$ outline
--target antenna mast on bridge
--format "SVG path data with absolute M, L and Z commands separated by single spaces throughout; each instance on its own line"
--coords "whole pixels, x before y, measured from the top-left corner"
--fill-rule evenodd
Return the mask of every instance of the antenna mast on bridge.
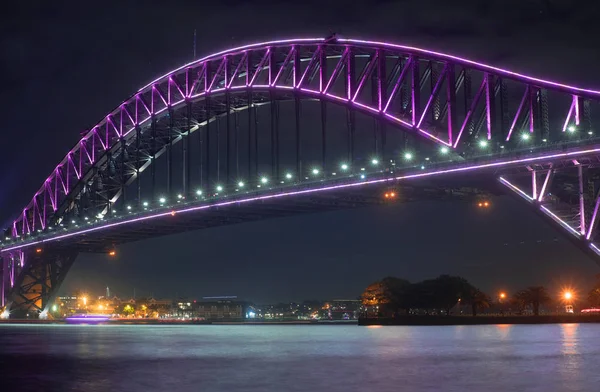
M 196 49 L 197 35 L 197 31 L 198 30 L 194 29 L 193 42 L 193 60 L 197 59 L 196 58 Z

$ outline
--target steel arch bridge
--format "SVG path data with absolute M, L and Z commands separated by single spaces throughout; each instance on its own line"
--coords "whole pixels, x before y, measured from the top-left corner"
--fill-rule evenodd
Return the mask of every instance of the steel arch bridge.
M 185 65 L 154 80 L 111 111 L 72 147 L 9 227 L 0 242 L 1 304 L 5 318 L 12 310 L 47 315 L 51 301 L 79 252 L 106 252 L 117 244 L 181 231 L 299 213 L 352 207 L 388 201 L 382 196 L 404 200 L 452 197 L 459 193 L 479 197 L 479 189 L 489 178 L 516 194 L 594 257 L 600 255 L 600 248 L 595 245 L 600 183 L 600 141 L 591 115 L 600 101 L 600 92 L 532 77 L 447 54 L 389 43 L 331 37 L 257 43 L 216 53 Z M 474 180 L 477 186 L 455 192 L 457 183 L 471 186 Z

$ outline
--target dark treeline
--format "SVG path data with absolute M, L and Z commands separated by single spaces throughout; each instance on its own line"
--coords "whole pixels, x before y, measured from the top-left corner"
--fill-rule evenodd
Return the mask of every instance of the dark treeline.
M 361 299 L 367 310 L 367 314 L 387 317 L 404 314 L 443 314 L 450 315 L 453 308 L 458 305 L 470 307 L 471 315 L 475 316 L 492 305 L 491 297 L 473 285 L 464 278 L 458 276 L 442 275 L 434 279 L 430 279 L 415 283 L 397 277 L 387 277 L 369 285 L 361 295 Z M 517 292 L 510 296 L 504 296 L 499 311 L 506 309 L 518 314 L 528 314 L 539 315 L 541 306 L 554 302 L 565 305 L 565 299 L 558 297 L 553 300 L 545 287 L 541 286 L 532 286 Z M 586 302 L 593 306 L 600 306 L 600 278 L 598 284 L 589 294 Z M 576 298 L 570 297 L 568 303 L 576 302 Z
M 361 299 L 364 305 L 368 308 L 382 316 L 389 316 L 402 313 L 409 314 L 418 310 L 426 313 L 441 313 L 450 314 L 452 308 L 459 304 L 470 305 L 473 316 L 479 311 L 490 306 L 491 300 L 489 296 L 474 286 L 462 277 L 446 275 L 442 275 L 434 279 L 425 280 L 417 283 L 412 283 L 404 279 L 393 277 L 387 277 L 368 286 L 362 294 Z

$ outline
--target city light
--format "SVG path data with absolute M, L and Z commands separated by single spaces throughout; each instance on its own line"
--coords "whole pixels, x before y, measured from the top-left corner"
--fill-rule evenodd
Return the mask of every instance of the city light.
M 341 169 L 342 170 L 348 170 L 349 166 L 346 164 L 344 163 L 340 165 Z
M 243 181 L 239 181 L 238 183 L 238 187 L 243 188 L 245 184 L 244 183 Z
M 573 299 L 573 293 L 571 291 L 567 290 L 563 292 L 563 296 L 564 300 L 569 301 Z
M 409 152 L 406 152 L 404 155 L 404 159 L 408 161 L 412 159 L 413 158 L 413 154 Z
M 178 199 L 182 199 L 183 197 L 183 195 L 182 194 L 178 194 L 177 197 Z
M 315 167 L 312 171 L 313 176 L 314 175 L 318 175 L 319 174 L 319 170 L 316 168 Z
M 87 297 L 84 296 L 82 299 L 84 306 L 87 306 Z
M 486 140 L 480 140 L 479 142 L 479 146 L 482 148 L 484 148 L 488 146 L 488 141 Z
M 266 177 L 261 177 L 260 181 L 262 184 L 266 184 L 268 182 L 268 178 Z
M 36 253 L 42 253 L 42 248 L 36 248 Z
M 576 131 L 576 127 L 572 125 L 567 128 L 568 132 L 572 133 Z
M 166 198 L 162 197 L 159 199 L 159 201 L 162 205 L 163 204 L 166 202 Z
M 131 210 L 133 208 L 129 205 L 125 208 L 127 208 L 127 210 Z
M 202 194 L 202 190 L 196 190 L 196 195 L 201 196 Z
M 291 173 L 286 173 L 285 176 L 286 179 L 292 179 L 292 177 L 293 177 Z
M 110 250 L 108 254 L 108 255 L 112 257 L 116 256 L 116 251 L 114 250 Z
M 55 303 L 52 307 L 52 311 L 54 312 L 58 311 L 56 310 L 58 309 L 56 304 Z
M 378 165 L 379 163 L 378 159 L 372 159 L 371 161 L 372 165 Z
M 530 136 L 529 133 L 523 133 L 521 136 L 522 139 L 525 140 L 529 140 Z
M 144 201 L 143 204 L 144 207 L 148 207 L 149 203 L 146 201 Z
M 506 297 L 506 293 L 502 292 L 499 294 L 499 298 L 501 299 L 505 299 Z
M 449 148 L 445 146 L 442 146 L 440 149 L 440 153 L 443 154 L 447 154 L 449 152 Z
M 220 192 L 223 190 L 223 187 L 220 185 L 217 185 L 216 189 L 219 193 Z

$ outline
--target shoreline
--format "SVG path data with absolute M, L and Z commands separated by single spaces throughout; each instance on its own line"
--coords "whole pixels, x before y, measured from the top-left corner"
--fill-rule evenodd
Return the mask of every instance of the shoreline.
M 518 325 L 553 324 L 576 323 L 600 323 L 600 315 L 566 315 L 514 316 L 430 316 L 401 316 L 394 318 L 362 318 L 358 320 L 358 326 L 437 326 L 478 325 L 503 325 L 501 324 Z
M 188 321 L 174 320 L 144 319 L 110 319 L 106 321 L 96 322 L 87 322 L 83 321 L 75 322 L 69 322 L 65 319 L 49 320 L 23 319 L 9 319 L 5 320 L 0 320 L 0 325 L 22 324 L 39 325 L 76 325 L 80 324 L 91 325 L 168 325 L 183 325 L 187 326 L 198 325 L 358 325 L 358 320 L 325 320 L 321 321 L 309 320 L 275 320 L 271 321 L 265 320 L 257 321 L 235 320 L 192 320 Z

